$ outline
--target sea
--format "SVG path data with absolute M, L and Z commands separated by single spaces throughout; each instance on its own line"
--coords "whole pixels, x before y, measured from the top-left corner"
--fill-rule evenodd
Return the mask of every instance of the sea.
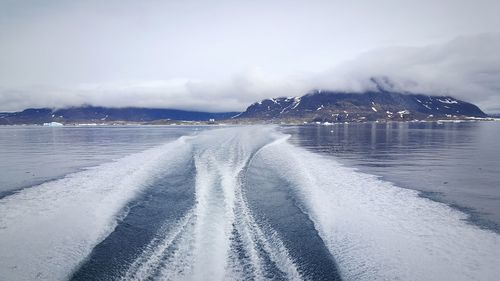
M 499 280 L 500 269 L 500 122 L 400 122 L 289 126 L 267 125 L 237 126 L 0 126 L 0 280 Z

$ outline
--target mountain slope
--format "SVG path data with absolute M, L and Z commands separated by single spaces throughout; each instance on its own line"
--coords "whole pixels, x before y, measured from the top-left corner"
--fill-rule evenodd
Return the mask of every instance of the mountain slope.
M 412 94 L 389 91 L 379 88 L 379 90 L 361 93 L 351 93 L 327 91 L 313 91 L 301 97 L 285 97 L 266 99 L 251 105 L 242 113 L 233 112 L 219 113 L 214 113 L 166 109 L 128 107 L 129 108 L 114 108 L 87 106 L 58 109 L 41 108 L 37 109 L 27 109 L 21 112 L 9 113 L 0 113 L 0 125 L 19 124 L 40 124 L 52 122 L 71 123 L 105 123 L 117 121 L 152 123 L 159 120 L 206 121 L 211 119 L 222 120 L 231 118 L 235 121 L 246 119 L 252 122 L 265 121 L 275 121 L 334 122 L 388 120 L 412 120 L 457 119 L 468 117 L 488 117 L 483 111 L 473 104 L 459 100 L 449 96 L 429 96 L 421 94 Z
M 332 122 L 345 121 L 379 120 L 379 119 L 402 120 L 441 118 L 486 117 L 487 115 L 476 106 L 449 96 L 428 96 L 420 94 L 411 94 L 382 91 L 374 91 L 362 93 L 348 93 L 325 91 L 314 91 L 301 97 L 286 97 L 267 99 L 255 103 L 248 107 L 246 111 L 235 118 L 270 119 L 301 119 L 313 121 L 328 121 Z
M 87 106 L 81 107 L 74 107 L 62 109 L 51 109 L 47 108 L 33 109 L 27 109 L 21 112 L 7 113 L 0 113 L 0 124 L 40 124 L 50 122 L 72 123 L 93 122 L 125 121 L 136 122 L 145 122 L 168 119 L 171 120 L 194 121 L 207 121 L 211 119 L 219 120 L 223 119 L 227 119 L 238 114 L 237 112 L 215 113 L 168 109 L 142 108 L 129 107 L 127 108 L 114 108 Z

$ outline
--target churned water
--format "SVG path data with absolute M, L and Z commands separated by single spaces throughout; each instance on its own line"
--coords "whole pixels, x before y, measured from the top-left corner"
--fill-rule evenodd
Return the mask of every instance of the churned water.
M 500 133 L 498 123 L 474 123 L 444 125 L 414 125 L 403 123 L 292 127 L 255 126 L 218 128 L 210 127 L 134 127 L 72 128 L 10 127 L 0 128 L 2 195 L 0 204 L 0 280 L 359 280 L 494 280 L 499 276 L 500 236 L 495 227 L 498 211 L 492 201 L 498 200 L 498 146 L 491 138 Z

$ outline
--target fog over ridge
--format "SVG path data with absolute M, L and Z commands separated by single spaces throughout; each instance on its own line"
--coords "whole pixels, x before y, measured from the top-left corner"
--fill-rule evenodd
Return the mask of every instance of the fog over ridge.
M 24 88 L 0 88 L 0 110 L 7 111 L 19 110 L 29 107 L 62 107 L 88 104 L 101 106 L 122 107 L 128 106 L 173 108 L 208 111 L 235 111 L 243 110 L 252 103 L 261 99 L 280 96 L 299 96 L 314 88 L 329 90 L 350 92 L 377 91 L 376 85 L 370 79 L 374 77 L 387 77 L 392 84 L 388 90 L 439 95 L 450 95 L 468 101 L 476 103 L 487 111 L 500 111 L 500 39 L 500 34 L 484 34 L 476 36 L 461 37 L 440 45 L 432 45 L 424 47 L 394 47 L 377 49 L 363 54 L 356 59 L 344 63 L 325 71 L 314 73 L 299 73 L 294 76 L 278 77 L 255 68 L 234 75 L 227 79 L 219 81 L 207 81 L 184 78 L 164 80 L 144 80 L 120 82 L 78 84 L 69 88 L 60 88 L 52 86 L 36 85 Z
M 0 0 L 0 111 L 16 111 L 31 107 L 47 107 L 56 108 L 86 104 L 101 106 L 123 107 L 128 106 L 171 108 L 205 111 L 242 111 L 253 102 L 266 98 L 282 96 L 300 96 L 313 89 L 353 92 L 360 92 L 377 89 L 371 78 L 390 80 L 389 90 L 437 95 L 450 95 L 476 104 L 487 112 L 500 112 L 500 19 L 496 13 L 500 8 L 498 1 L 471 2 L 466 0 L 421 1 L 417 4 L 407 1 L 381 0 L 360 4 L 349 1 L 298 0 L 286 1 L 203 1 L 189 0 L 181 2 L 161 1 L 71 1 L 49 0 L 44 2 Z

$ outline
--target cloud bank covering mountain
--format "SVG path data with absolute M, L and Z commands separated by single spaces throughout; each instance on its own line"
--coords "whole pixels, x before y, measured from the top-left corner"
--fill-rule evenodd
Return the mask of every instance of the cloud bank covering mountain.
M 131 1 L 97 1 L 67 2 L 52 0 L 36 5 L 27 5 L 22 1 L 5 1 L 0 4 L 0 104 L 0 111 L 16 111 L 31 107 L 62 107 L 86 104 L 111 107 L 157 107 L 219 112 L 226 111 L 241 111 L 257 100 L 279 96 L 300 96 L 312 89 L 355 92 L 376 90 L 372 78 L 387 82 L 387 87 L 394 91 L 453 96 L 477 104 L 487 112 L 500 112 L 500 19 L 496 14 L 500 6 L 495 0 L 472 3 L 468 1 L 422 1 L 418 5 L 387 0 L 366 4 L 362 8 L 355 3 L 338 1 L 318 1 L 313 4 L 307 1 L 256 1 L 252 3 L 236 3 L 228 1 L 170 3 L 165 1 L 146 3 Z
M 500 111 L 500 51 L 500 33 L 459 37 L 446 43 L 419 47 L 394 47 L 382 48 L 365 53 L 356 59 L 343 64 L 318 76 L 313 84 L 320 88 L 354 91 L 375 90 L 375 85 L 370 81 L 370 77 L 387 77 L 390 83 L 386 86 L 396 91 L 437 95 L 449 95 L 476 103 L 485 110 Z

